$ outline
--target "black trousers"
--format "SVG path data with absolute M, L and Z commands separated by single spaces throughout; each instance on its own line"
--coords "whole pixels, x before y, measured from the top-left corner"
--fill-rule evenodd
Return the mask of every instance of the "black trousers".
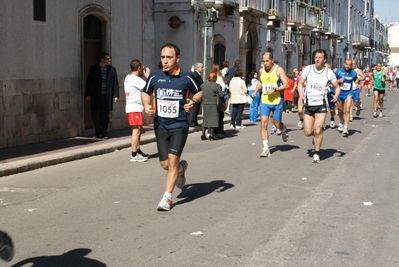
M 95 109 L 91 110 L 92 118 L 95 130 L 95 135 L 99 137 L 101 136 L 103 137 L 108 136 L 108 132 L 107 131 L 109 123 L 109 112 L 105 94 L 101 94 L 101 104 L 99 109 Z

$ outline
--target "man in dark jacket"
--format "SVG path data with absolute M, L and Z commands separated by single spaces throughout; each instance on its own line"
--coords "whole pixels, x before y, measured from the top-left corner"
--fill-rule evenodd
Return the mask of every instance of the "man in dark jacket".
M 194 68 L 193 75 L 194 80 L 199 88 L 200 88 L 203 83 L 203 79 L 201 76 L 203 73 L 203 64 L 199 62 L 198 62 L 194 64 Z M 189 118 L 190 127 L 194 127 L 199 126 L 197 117 L 198 117 L 200 106 L 201 108 L 201 103 L 197 103 L 194 107 L 190 113 Z M 192 94 L 190 94 L 190 98 L 192 98 Z
M 105 52 L 102 52 L 100 62 L 91 66 L 86 81 L 86 93 L 85 91 L 86 100 L 90 102 L 90 108 L 95 129 L 95 133 L 94 138 L 101 138 L 108 139 L 108 134 L 109 114 L 113 107 L 113 102 L 118 101 L 119 95 L 119 86 L 116 69 L 110 65 L 111 58 L 109 54 Z

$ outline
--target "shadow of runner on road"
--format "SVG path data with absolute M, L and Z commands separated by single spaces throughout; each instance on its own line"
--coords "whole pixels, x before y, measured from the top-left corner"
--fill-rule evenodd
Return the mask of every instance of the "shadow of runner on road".
M 83 248 L 79 248 L 67 252 L 61 255 L 47 256 L 42 256 L 30 258 L 21 261 L 11 266 L 12 267 L 17 267 L 24 266 L 27 264 L 32 264 L 31 267 L 81 267 L 85 266 L 86 267 L 104 267 L 107 265 L 99 261 L 84 257 L 92 251 L 91 249 Z
M 231 183 L 227 183 L 223 180 L 216 180 L 208 183 L 202 183 L 188 184 L 183 187 L 181 193 L 176 197 L 179 198 L 185 198 L 182 200 L 177 201 L 179 202 L 174 203 L 175 206 L 178 205 L 190 202 L 194 200 L 205 196 L 214 192 L 222 192 L 231 188 L 235 186 Z
M 334 156 L 334 155 L 338 153 L 337 157 L 342 157 L 346 155 L 346 153 L 342 151 L 339 151 L 335 149 L 321 149 L 320 152 L 321 159 L 324 160 Z M 314 149 L 308 149 L 307 153 L 309 157 L 311 157 L 312 158 L 314 153 Z
M 288 145 L 279 145 L 271 146 L 269 147 L 270 153 L 275 153 L 273 152 L 279 151 L 283 152 L 288 151 L 295 149 L 299 149 L 301 147 L 294 145 L 290 145 L 286 144 Z

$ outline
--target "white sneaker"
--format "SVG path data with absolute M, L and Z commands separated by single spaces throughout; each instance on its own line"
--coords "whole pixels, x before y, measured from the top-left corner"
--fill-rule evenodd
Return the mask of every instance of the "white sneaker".
M 240 125 L 242 126 L 236 126 L 236 129 L 244 129 L 247 127 L 244 125 Z
M 344 130 L 344 126 L 342 122 L 340 122 L 338 126 L 338 131 L 341 132 Z
M 230 124 L 230 129 L 235 129 L 236 127 L 235 128 L 233 124 Z
M 268 149 L 265 150 L 263 149 L 260 155 L 260 157 L 267 157 L 271 156 L 270 150 Z
M 377 116 L 377 112 L 373 112 L 373 117 L 376 118 L 377 118 L 378 114 Z
M 172 200 L 164 196 L 163 197 L 159 203 L 157 207 L 157 210 L 160 211 L 170 211 L 174 206 Z
M 353 120 L 353 115 L 350 115 L 350 117 L 349 121 L 352 122 Z
M 313 157 L 313 158 L 312 162 L 315 163 L 319 163 L 320 162 L 320 158 L 318 154 L 314 154 Z
M 134 158 L 131 154 L 130 158 L 130 162 L 144 162 L 148 160 L 148 157 L 144 157 L 140 154 L 138 152 Z
M 271 133 L 272 135 L 276 133 L 277 130 L 275 126 L 273 126 L 271 130 Z
M 280 129 L 276 129 L 276 133 L 277 135 L 281 135 L 281 130 Z
M 349 135 L 348 129 L 346 128 L 344 128 L 342 132 L 342 133 L 344 137 L 348 137 Z
M 333 129 L 334 129 L 336 125 L 335 126 L 335 121 L 331 121 L 330 124 L 330 128 Z
M 383 118 L 383 115 L 381 111 L 379 114 L 380 119 L 382 116 Z
M 299 121 L 297 125 L 298 128 L 303 129 L 304 125 L 303 127 L 303 121 Z
M 178 178 L 176 183 L 176 187 L 178 188 L 182 188 L 185 184 L 186 183 L 185 172 L 187 170 L 188 166 L 188 164 L 186 160 L 181 160 L 179 164 L 179 171 Z

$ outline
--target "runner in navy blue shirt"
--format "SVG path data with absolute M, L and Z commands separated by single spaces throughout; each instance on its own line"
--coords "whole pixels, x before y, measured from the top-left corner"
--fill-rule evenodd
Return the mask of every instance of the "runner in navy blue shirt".
M 181 70 L 178 64 L 180 57 L 180 49 L 174 44 L 168 43 L 161 48 L 161 58 L 162 68 L 151 73 L 143 90 L 142 95 L 142 100 L 145 112 L 150 116 L 154 116 L 154 126 L 160 163 L 163 168 L 167 170 L 166 181 L 166 188 L 165 193 L 161 201 L 158 205 L 157 210 L 162 211 L 168 211 L 173 208 L 172 197 L 172 193 L 175 185 L 179 188 L 183 187 L 185 183 L 185 174 L 188 164 L 185 160 L 179 161 L 187 139 L 189 127 L 189 123 L 187 115 L 197 103 L 201 101 L 203 93 L 194 81 L 191 72 Z M 153 93 L 155 97 L 155 111 L 151 101 L 151 96 Z M 193 95 L 192 99 L 188 98 L 190 91 Z

